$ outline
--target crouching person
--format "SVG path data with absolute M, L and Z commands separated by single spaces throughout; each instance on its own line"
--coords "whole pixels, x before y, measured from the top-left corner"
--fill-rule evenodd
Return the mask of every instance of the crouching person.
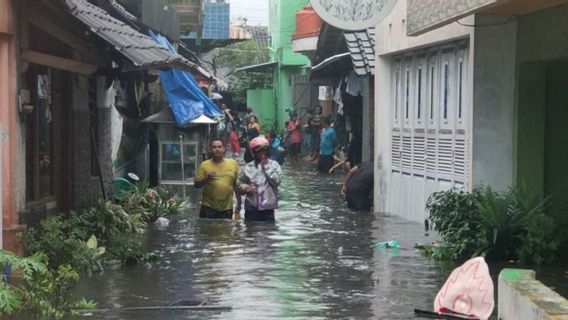
M 348 173 L 343 184 L 341 192 L 345 197 L 349 210 L 368 212 L 371 210 L 373 201 L 374 179 L 374 169 L 373 162 L 364 162 L 352 168 Z
M 246 164 L 239 173 L 238 184 L 241 193 L 246 196 L 245 203 L 245 221 L 274 221 L 274 211 L 277 207 L 278 201 L 278 189 L 281 179 L 281 166 L 275 161 L 268 158 L 269 143 L 267 139 L 263 137 L 258 137 L 251 140 L 249 144 L 249 149 L 253 154 L 254 160 Z

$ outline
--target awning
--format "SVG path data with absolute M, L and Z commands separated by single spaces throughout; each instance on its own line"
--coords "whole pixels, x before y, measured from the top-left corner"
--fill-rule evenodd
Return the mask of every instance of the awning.
M 407 11 L 407 34 L 413 36 L 421 34 L 450 23 L 469 15 L 476 13 L 508 0 L 418 0 L 408 0 Z
M 212 118 L 224 116 L 221 112 L 209 97 L 204 93 L 195 80 L 190 72 L 173 69 L 160 71 L 160 81 L 165 91 L 175 119 L 178 126 L 186 126 L 203 115 Z M 176 52 L 173 46 L 164 36 L 148 31 L 156 43 L 171 52 Z
M 375 64 L 375 28 L 370 28 L 366 30 L 353 32 L 345 32 L 344 35 L 348 49 L 351 55 L 354 71 L 359 75 L 374 74 Z
M 347 57 L 350 57 L 350 52 L 346 52 L 344 53 L 338 54 L 330 57 L 324 60 L 311 68 L 312 71 L 316 71 L 322 69 L 326 66 L 332 63 L 340 60 Z
M 254 72 L 269 71 L 273 71 L 276 66 L 278 65 L 278 61 L 271 61 L 273 62 L 269 62 L 260 64 L 252 65 L 236 69 L 235 72 L 239 72 L 243 71 L 248 72 Z
M 169 124 L 176 125 L 176 121 L 173 114 L 171 109 L 168 108 L 151 115 L 140 121 L 144 123 Z M 216 121 L 204 115 L 201 115 L 196 118 L 188 123 L 187 127 L 195 126 L 203 124 L 216 124 Z
M 113 46 L 116 50 L 122 54 L 137 67 L 144 68 L 154 68 L 158 69 L 175 67 L 182 69 L 194 69 L 195 65 L 177 53 L 170 52 L 156 43 L 148 36 L 137 31 L 125 23 L 113 17 L 106 11 L 84 0 L 65 0 L 64 2 L 70 13 L 90 28 L 92 32 L 96 34 Z

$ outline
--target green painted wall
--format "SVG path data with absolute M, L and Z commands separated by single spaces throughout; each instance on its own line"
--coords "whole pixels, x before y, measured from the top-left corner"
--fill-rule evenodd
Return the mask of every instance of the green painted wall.
M 302 66 L 309 63 L 309 59 L 303 55 L 299 54 L 293 52 L 291 46 L 291 37 L 295 30 L 296 24 L 295 17 L 295 13 L 300 10 L 309 3 L 309 0 L 270 0 L 269 9 L 270 7 L 269 18 L 269 32 L 271 37 L 272 59 L 279 61 L 284 65 L 293 65 Z
M 275 118 L 274 95 L 273 89 L 256 89 L 252 90 L 247 90 L 247 102 L 248 106 L 252 107 L 255 113 L 258 117 L 263 131 L 267 131 L 273 129 L 273 126 Z
M 309 0 L 270 0 L 269 25 L 269 31 L 271 38 L 270 50 L 272 61 L 279 61 L 279 67 L 275 70 L 274 85 L 275 97 L 274 101 L 276 112 L 276 116 L 274 120 L 276 129 L 279 130 L 283 129 L 284 122 L 288 120 L 288 114 L 285 110 L 293 106 L 293 100 L 294 96 L 292 78 L 295 75 L 302 75 L 304 71 L 304 67 L 309 64 L 309 60 L 306 56 L 299 54 L 293 52 L 291 46 L 291 37 L 295 30 L 295 13 L 308 4 Z
M 518 95 L 517 108 L 517 182 L 526 184 L 543 192 L 560 194 L 561 199 L 568 195 L 568 143 L 568 134 L 564 131 L 568 124 L 568 44 L 565 30 L 568 30 L 568 6 L 561 6 L 520 17 L 518 22 L 517 73 Z
M 568 60 L 558 62 L 552 62 L 547 65 L 546 92 L 546 124 L 545 147 L 545 189 L 546 194 L 551 194 L 558 195 L 560 199 L 565 199 L 568 194 L 568 135 L 566 131 L 568 127 Z
M 568 30 L 568 5 L 556 7 L 539 12 L 519 17 L 518 57 L 517 58 L 519 62 L 539 61 L 550 60 L 568 57 L 568 41 L 566 41 L 566 30 Z
M 288 114 L 285 110 L 293 107 L 294 100 L 293 82 L 292 80 L 294 75 L 303 75 L 305 72 L 305 68 L 310 62 L 306 56 L 292 52 L 291 37 L 295 30 L 296 25 L 295 18 L 296 12 L 300 10 L 309 3 L 309 0 L 270 0 L 269 5 L 269 32 L 271 41 L 270 45 L 271 61 L 278 61 L 278 66 L 274 72 L 274 79 L 272 101 L 271 103 L 267 103 L 268 95 L 264 90 L 251 90 L 247 91 L 247 104 L 253 106 L 258 114 L 263 114 L 261 122 L 264 128 L 270 128 L 279 131 L 283 128 L 284 122 L 288 120 Z
M 517 153 L 518 157 L 517 162 L 517 183 L 524 184 L 541 192 L 544 190 L 544 169 L 546 106 L 545 100 L 546 90 L 546 63 L 526 63 L 519 66 L 518 74 L 519 83 L 518 88 L 517 142 Z

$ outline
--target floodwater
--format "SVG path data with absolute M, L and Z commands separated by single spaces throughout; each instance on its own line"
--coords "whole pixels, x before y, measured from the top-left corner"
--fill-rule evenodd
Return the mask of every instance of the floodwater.
M 285 167 L 280 206 L 274 223 L 246 224 L 242 221 L 197 220 L 196 204 L 184 216 L 164 228 L 154 228 L 146 234 L 149 248 L 163 258 L 153 266 L 138 266 L 105 271 L 103 275 L 82 280 L 77 295 L 98 301 L 99 307 L 116 309 L 90 318 L 98 319 L 131 319 L 135 320 L 156 319 L 414 319 L 414 309 L 431 310 L 434 297 L 450 271 L 436 266 L 423 257 L 413 248 L 416 243 L 427 243 L 437 239 L 426 233 L 422 224 L 408 222 L 395 217 L 375 214 L 354 213 L 347 210 L 339 193 L 342 175 L 336 177 L 317 174 L 313 165 L 303 164 L 299 167 Z M 170 310 L 120 311 L 121 307 L 166 306 L 179 301 L 205 301 L 209 307 L 227 307 L 222 310 Z M 370 247 L 374 242 L 398 239 L 401 249 L 375 249 Z

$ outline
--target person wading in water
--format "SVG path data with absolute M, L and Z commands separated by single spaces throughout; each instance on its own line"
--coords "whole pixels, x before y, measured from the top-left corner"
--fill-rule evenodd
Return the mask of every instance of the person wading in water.
M 233 211 L 233 191 L 237 199 L 237 206 L 234 211 L 237 213 L 241 210 L 241 197 L 240 190 L 236 187 L 236 182 L 239 172 L 239 168 L 237 162 L 232 159 L 224 159 L 225 147 L 222 138 L 217 138 L 210 141 L 211 159 L 202 162 L 198 168 L 195 180 L 195 187 L 199 188 L 203 187 L 202 196 L 202 202 L 199 214 L 199 218 L 231 219 Z
M 275 161 L 268 158 L 269 141 L 263 137 L 258 137 L 251 140 L 249 144 L 249 148 L 252 152 L 255 160 L 246 164 L 242 169 L 239 175 L 238 184 L 241 193 L 246 195 L 245 206 L 245 221 L 275 221 L 274 212 L 278 204 L 278 190 L 281 180 L 281 166 Z

